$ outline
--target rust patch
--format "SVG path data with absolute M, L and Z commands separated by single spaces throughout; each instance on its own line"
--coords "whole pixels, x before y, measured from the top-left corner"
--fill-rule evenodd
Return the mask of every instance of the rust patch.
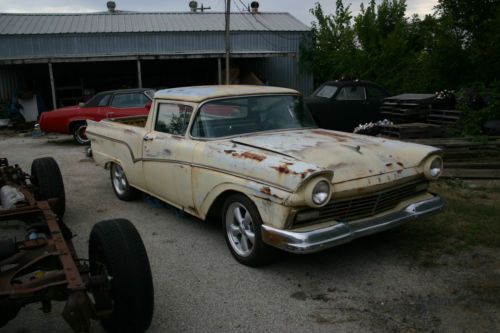
M 137 133 L 133 130 L 126 128 L 128 129 L 124 129 L 124 134 L 135 134 Z
M 277 167 L 276 166 L 272 167 L 272 168 L 276 170 L 281 174 L 289 174 L 291 172 L 288 167 L 288 165 L 284 164 L 285 165 L 281 165 Z
M 227 154 L 230 154 L 235 153 L 235 150 L 225 150 L 223 151 Z
M 168 149 L 164 149 L 164 154 L 168 156 L 170 156 L 172 154 L 170 150 Z
M 245 152 L 241 154 L 239 154 L 235 152 L 233 152 L 232 155 L 233 157 L 240 158 L 245 158 L 255 160 L 259 162 L 260 162 L 266 159 L 267 157 L 263 155 L 256 154 L 252 152 Z
M 390 167 L 394 164 L 392 163 L 387 163 L 386 166 L 388 167 Z
M 172 135 L 172 138 L 175 140 L 183 140 L 184 138 L 184 137 L 176 135 Z
M 277 173 L 284 174 L 290 174 L 300 176 L 302 180 L 303 179 L 310 173 L 317 171 L 313 169 L 309 169 L 303 172 L 299 172 L 291 171 L 288 167 L 289 164 L 287 163 L 284 164 L 277 167 L 275 166 L 270 168 L 272 168 L 279 172 Z
M 267 195 L 271 195 L 271 191 L 270 187 L 266 186 L 265 186 L 261 188 L 260 192 L 265 194 Z

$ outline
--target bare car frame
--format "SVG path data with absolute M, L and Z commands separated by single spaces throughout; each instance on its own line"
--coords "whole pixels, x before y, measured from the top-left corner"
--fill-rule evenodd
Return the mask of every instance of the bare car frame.
M 30 176 L 17 165 L 11 166 L 5 158 L 0 158 L 0 328 L 16 317 L 22 306 L 40 302 L 44 312 L 51 312 L 51 301 L 66 301 L 62 316 L 75 332 L 89 332 L 91 319 L 99 320 L 106 331 L 141 332 L 147 329 L 151 322 L 153 310 L 153 286 L 150 267 L 145 248 L 138 232 L 128 220 L 120 219 L 102 221 L 94 225 L 90 235 L 88 260 L 79 258 L 72 243 L 73 234 L 62 220 L 65 210 L 65 191 L 60 169 L 54 159 L 48 157 L 33 160 Z M 15 229 L 21 230 L 21 239 L 8 235 Z

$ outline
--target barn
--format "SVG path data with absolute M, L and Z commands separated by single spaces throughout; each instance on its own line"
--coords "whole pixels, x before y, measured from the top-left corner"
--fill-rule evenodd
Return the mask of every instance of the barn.
M 224 68 L 225 46 L 224 40 L 225 16 L 223 12 L 196 11 L 180 12 L 135 12 L 121 11 L 108 5 L 108 10 L 96 13 L 30 14 L 0 13 L 0 99 L 10 99 L 14 94 L 27 91 L 35 93 L 44 109 L 75 104 L 100 91 L 114 89 L 139 87 L 162 88 L 180 86 L 224 83 Z M 300 49 L 311 44 L 312 38 L 310 28 L 288 13 L 279 12 L 239 11 L 231 13 L 230 23 L 231 65 L 230 77 L 232 83 L 266 84 L 294 88 L 308 95 L 313 89 L 313 75 L 300 66 Z

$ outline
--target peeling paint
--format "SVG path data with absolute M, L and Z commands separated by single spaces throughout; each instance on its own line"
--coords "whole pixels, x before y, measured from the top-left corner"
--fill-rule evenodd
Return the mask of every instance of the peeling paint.
M 248 152 L 246 152 L 239 154 L 237 152 L 233 152 L 231 155 L 234 157 L 239 158 L 245 158 L 258 161 L 259 162 L 261 162 L 267 158 L 265 155 L 262 155 L 247 151 Z M 226 149 L 225 152 L 227 153 Z
M 267 186 L 265 186 L 261 188 L 260 192 L 265 194 L 267 195 L 271 195 L 271 188 Z

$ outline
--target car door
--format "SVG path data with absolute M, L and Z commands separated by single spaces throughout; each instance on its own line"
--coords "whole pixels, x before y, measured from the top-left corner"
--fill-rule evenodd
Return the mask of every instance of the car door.
M 148 114 L 149 109 L 145 106 L 150 104 L 151 100 L 142 92 L 121 92 L 114 94 L 109 108 L 107 108 L 106 113 L 107 118 L 114 118 Z
M 382 88 L 374 85 L 369 85 L 366 87 L 367 95 L 367 110 L 371 122 L 381 120 L 380 108 L 385 98 L 389 96 L 388 92 Z
M 361 123 L 366 122 L 367 116 L 367 111 L 366 88 L 362 85 L 355 84 L 351 85 L 347 85 L 340 88 L 334 98 L 334 106 L 331 111 L 334 113 L 333 120 L 335 128 L 342 131 L 352 132 L 355 127 Z
M 152 130 L 143 138 L 143 170 L 146 188 L 148 192 L 182 209 L 193 210 L 193 201 L 191 181 L 191 168 L 193 148 L 197 142 L 185 136 L 194 106 L 172 102 L 158 102 L 155 106 L 155 112 L 152 122 Z

